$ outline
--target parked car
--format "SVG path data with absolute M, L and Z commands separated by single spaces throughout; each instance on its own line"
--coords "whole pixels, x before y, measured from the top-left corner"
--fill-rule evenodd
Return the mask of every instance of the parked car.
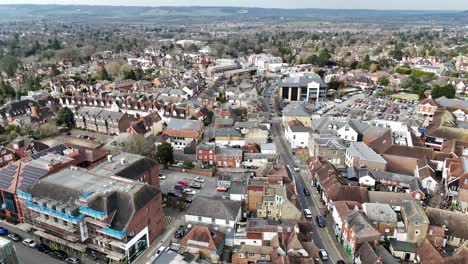
M 338 264 L 346 264 L 346 262 L 342 260 L 339 260 L 335 263 Z
M 37 245 L 35 241 L 29 238 L 25 238 L 27 239 L 24 239 L 22 243 L 26 246 L 32 248 L 36 247 L 36 245 Z
M 196 177 L 195 180 L 197 182 L 202 183 L 206 182 L 204 181 L 206 180 L 200 177 Z
M 68 254 L 65 252 L 61 250 L 54 250 L 50 253 L 50 257 L 51 256 L 57 259 L 62 260 L 66 260 L 68 258 Z
M 195 190 L 188 188 L 184 190 L 185 193 L 191 195 L 193 195 L 197 192 Z
M 36 249 L 39 251 L 45 254 L 51 254 L 49 253 L 53 250 L 47 245 L 42 243 L 38 245 L 37 244 Z
M 21 236 L 18 236 L 20 235 L 14 233 L 10 233 L 9 235 L 8 233 L 8 237 L 13 241 L 16 242 L 20 242 L 22 240 Z
M 308 209 L 304 209 L 303 212 L 306 219 L 312 219 L 312 214 L 310 210 Z
M 321 260 L 325 261 L 329 259 L 327 251 L 324 249 L 320 249 L 319 251 L 319 255 Z
M 324 217 L 322 215 L 318 215 L 317 217 L 316 215 L 316 221 L 318 226 L 320 227 L 324 227 L 326 226 L 326 222 Z
M 299 172 L 300 171 L 299 167 L 295 166 L 294 169 L 295 172 Z
M 155 255 L 156 258 L 164 251 L 166 250 L 166 247 L 162 246 L 157 250 L 157 251 Z
M 73 264 L 77 264 L 82 263 L 79 261 L 81 260 L 75 257 L 70 257 L 66 259 L 65 262 L 68 263 Z
M 8 235 L 9 232 L 8 231 L 6 228 L 0 227 L 0 236 L 4 236 Z
M 167 179 L 167 176 L 162 174 L 159 174 L 159 178 L 160 180 L 164 180 Z
M 309 190 L 305 187 L 303 190 L 303 191 L 306 196 L 310 196 L 310 194 Z
M 170 196 L 180 198 L 182 197 L 182 194 L 178 191 L 174 189 L 172 190 L 170 190 L 167 195 Z
M 201 189 L 202 188 L 201 184 L 194 182 L 195 183 L 191 183 L 190 186 L 191 187 L 195 189 Z

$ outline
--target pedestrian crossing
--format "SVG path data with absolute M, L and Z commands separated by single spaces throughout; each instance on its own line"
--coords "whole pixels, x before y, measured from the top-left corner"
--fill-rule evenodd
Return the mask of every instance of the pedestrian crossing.
M 169 216 L 164 216 L 163 218 L 164 224 L 164 228 L 169 228 L 171 226 L 174 221 L 175 223 L 176 218 Z

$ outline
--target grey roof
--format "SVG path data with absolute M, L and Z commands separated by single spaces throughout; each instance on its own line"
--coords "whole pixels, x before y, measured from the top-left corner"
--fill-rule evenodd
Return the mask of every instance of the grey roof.
M 304 107 L 302 104 L 298 103 L 289 103 L 283 110 L 283 116 L 291 116 L 295 117 L 299 116 L 306 117 L 310 117 L 311 115 Z
M 358 237 L 366 237 L 379 236 L 380 234 L 369 221 L 361 212 L 357 210 L 354 210 L 348 214 L 345 221 L 346 221 L 347 225 L 352 229 L 354 234 Z
M 290 77 L 283 78 L 279 84 L 283 87 L 307 87 L 309 83 L 314 82 L 316 82 L 320 84 L 320 86 L 325 88 L 328 87 L 327 85 L 321 78 L 318 74 L 312 72 L 310 73 L 305 73 L 304 76 Z
M 378 163 L 385 164 L 388 162 L 384 159 L 378 154 L 364 143 L 362 142 L 351 142 L 349 147 L 347 151 L 350 155 L 354 157 L 358 157 L 361 160 L 373 162 Z
M 362 203 L 363 210 L 366 214 L 369 220 L 373 221 L 384 222 L 392 222 L 396 223 L 397 221 L 397 216 L 393 209 L 388 204 L 370 203 L 364 203 L 363 205 Z
M 262 143 L 264 144 L 260 144 L 260 148 L 262 151 L 267 150 L 275 150 L 276 152 L 277 148 L 275 143 Z
M 337 130 L 347 125 L 357 132 L 357 133 L 362 135 L 369 128 L 368 124 L 355 119 L 336 120 L 328 117 L 316 119 L 312 121 L 312 125 L 313 129 L 321 134 L 336 134 L 336 130 Z
M 217 148 L 215 152 L 216 154 L 217 155 L 222 156 L 237 157 L 241 157 L 243 153 L 242 149 L 232 148 Z
M 394 238 L 390 238 L 390 244 L 394 251 L 396 251 L 411 252 L 416 253 L 417 249 L 417 247 L 416 243 L 413 243 L 404 241 L 400 241 Z
M 216 118 L 215 120 L 215 124 L 218 125 L 233 125 L 234 121 L 232 118 Z
M 243 182 L 231 182 L 230 188 L 229 191 L 230 194 L 245 194 L 246 190 L 246 184 Z
M 440 105 L 446 107 L 450 107 L 459 104 L 464 108 L 468 108 L 468 101 L 464 100 L 454 99 L 450 99 L 444 96 L 436 99 L 434 100 Z
M 240 137 L 242 136 L 240 132 L 237 130 L 231 127 L 227 128 L 224 128 L 216 130 L 215 135 L 215 137 Z
M 245 128 L 247 129 L 257 127 L 259 122 L 253 121 L 247 121 L 243 122 L 237 122 L 234 124 L 234 128 L 239 129 Z
M 422 184 L 421 179 L 413 176 L 406 175 L 389 172 L 377 170 L 368 169 L 364 168 L 357 169 L 358 174 L 358 178 L 366 176 L 369 176 L 379 181 L 386 180 L 400 183 L 408 185 L 412 191 L 420 190 L 426 192 L 425 188 L 423 188 Z
M 396 264 L 401 263 L 389 252 L 388 251 L 385 247 L 381 245 L 377 245 L 374 250 L 375 250 L 376 254 L 380 257 L 383 264 Z
M 202 126 L 202 122 L 198 120 L 180 119 L 172 118 L 167 125 L 167 129 L 182 130 L 189 130 L 198 131 L 200 130 Z
M 259 153 L 244 153 L 244 160 L 264 159 L 271 160 L 277 159 L 279 156 L 280 155 L 276 153 L 272 154 L 268 153 L 269 154 Z
M 368 192 L 369 200 L 370 202 L 375 203 L 383 203 L 388 204 L 391 206 L 401 206 L 402 202 L 402 201 L 412 199 L 412 195 L 408 193 L 396 192 L 374 191 L 370 191 Z
M 241 208 L 241 202 L 239 201 L 222 200 L 202 197 L 199 197 L 194 200 L 189 208 L 186 212 L 186 215 L 200 216 L 218 219 L 222 219 L 231 221 L 235 221 Z
M 311 128 L 309 127 L 301 126 L 293 125 L 295 126 L 290 126 L 291 131 L 295 133 L 306 133 L 311 132 Z
M 429 224 L 430 223 L 428 218 L 420 202 L 413 200 L 404 200 L 402 204 L 402 209 L 405 213 L 406 214 L 407 222 L 416 222 Z

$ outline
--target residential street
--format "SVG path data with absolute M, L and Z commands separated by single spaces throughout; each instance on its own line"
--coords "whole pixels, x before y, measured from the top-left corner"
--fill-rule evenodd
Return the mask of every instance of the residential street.
M 290 166 L 291 169 L 297 166 L 301 169 L 300 173 L 290 170 L 293 176 L 296 184 L 296 190 L 298 198 L 298 207 L 302 210 L 306 208 L 309 208 L 314 216 L 314 218 L 321 213 L 319 209 L 321 205 L 318 196 L 314 195 L 317 191 L 310 184 L 306 177 L 303 173 L 305 169 L 305 164 L 300 164 L 299 160 L 292 155 L 291 150 L 285 137 L 283 127 L 280 120 L 272 120 L 272 131 L 274 135 L 274 140 L 277 146 L 277 150 L 285 164 Z M 339 260 L 345 260 L 345 253 L 341 246 L 337 244 L 333 233 L 330 233 L 328 228 L 318 228 L 318 227 L 313 219 L 313 240 L 317 247 L 321 249 L 326 249 L 329 255 L 331 262 L 334 263 Z M 312 196 L 310 197 L 304 196 L 303 188 L 308 188 Z M 267 102 L 266 105 L 267 109 L 271 111 Z M 266 90 L 273 88 L 273 86 L 269 86 Z M 329 226 L 332 223 L 328 222 Z

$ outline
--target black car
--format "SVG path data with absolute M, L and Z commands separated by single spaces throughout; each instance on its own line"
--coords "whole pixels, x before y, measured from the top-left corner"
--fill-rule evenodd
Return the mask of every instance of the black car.
M 346 264 L 346 262 L 342 260 L 339 260 L 335 263 L 338 264 Z
M 316 221 L 318 226 L 320 227 L 324 227 L 326 226 L 326 222 L 324 217 L 320 215 L 316 216 Z
M 306 196 L 310 196 L 310 193 L 308 189 L 306 188 L 304 188 L 303 191 Z
M 64 260 L 68 258 L 68 254 L 65 252 L 61 250 L 54 250 L 50 253 L 50 257 L 51 256 L 55 258 L 60 260 Z
M 49 253 L 53 250 L 47 245 L 42 243 L 38 245 L 37 244 L 36 249 L 39 251 L 45 254 L 51 254 Z

